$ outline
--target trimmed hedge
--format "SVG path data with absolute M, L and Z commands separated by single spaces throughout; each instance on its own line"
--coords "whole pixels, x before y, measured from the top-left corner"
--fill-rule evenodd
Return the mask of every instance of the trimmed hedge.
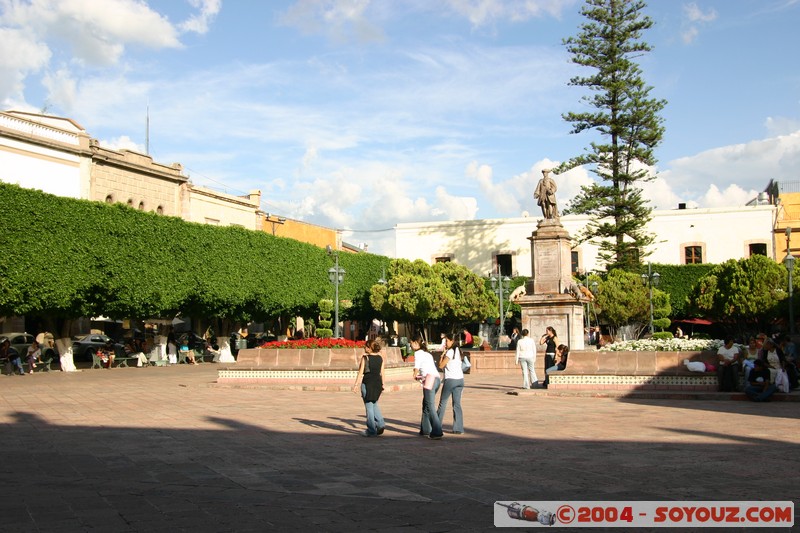
M 235 227 L 215 227 L 139 211 L 126 206 L 66 198 L 0 183 L 0 282 L 0 314 L 52 316 L 63 318 L 104 315 L 113 318 L 140 318 L 172 316 L 180 311 L 184 316 L 228 319 L 234 321 L 263 320 L 281 315 L 294 314 L 316 315 L 319 300 L 334 294 L 326 272 L 334 262 L 324 249 L 291 239 Z M 370 315 L 368 292 L 389 262 L 389 258 L 368 254 L 340 254 L 340 262 L 347 272 L 339 297 L 354 301 L 349 316 Z

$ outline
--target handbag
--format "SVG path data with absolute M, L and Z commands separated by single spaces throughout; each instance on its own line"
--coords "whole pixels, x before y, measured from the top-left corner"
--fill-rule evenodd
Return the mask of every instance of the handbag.
M 460 353 L 461 355 L 461 365 L 462 373 L 468 372 L 472 365 L 469 359 L 469 353 Z
M 423 388 L 426 390 L 432 390 L 435 384 L 435 380 L 439 377 L 437 373 L 430 373 L 425 375 L 423 382 Z
M 784 369 L 780 369 L 777 373 L 775 379 L 775 386 L 780 392 L 787 393 L 790 391 L 790 387 L 787 373 Z
M 369 374 L 370 372 L 370 366 L 369 357 L 365 355 L 361 357 L 365 360 L 364 362 L 363 375 Z

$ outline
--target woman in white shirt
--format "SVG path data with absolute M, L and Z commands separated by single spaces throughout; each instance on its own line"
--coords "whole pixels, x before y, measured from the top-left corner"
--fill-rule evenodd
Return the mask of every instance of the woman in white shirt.
M 422 415 L 419 434 L 436 440 L 441 439 L 443 434 L 440 420 L 434 406 L 437 392 L 441 383 L 441 380 L 432 355 L 428 352 L 426 343 L 421 334 L 416 333 L 411 340 L 410 344 L 414 352 L 414 378 L 423 384 Z
M 462 354 L 457 342 L 452 334 L 448 333 L 444 336 L 447 350 L 442 356 L 439 366 L 444 369 L 444 382 L 437 413 L 440 422 L 442 422 L 447 409 L 447 403 L 452 395 L 452 400 L 454 416 L 453 433 L 459 435 L 464 433 L 463 414 L 461 404 L 461 399 L 464 387 L 464 375 L 462 369 Z

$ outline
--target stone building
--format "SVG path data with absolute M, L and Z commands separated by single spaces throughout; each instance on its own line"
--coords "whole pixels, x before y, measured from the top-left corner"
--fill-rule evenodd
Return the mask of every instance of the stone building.
M 28 113 L 9 111 L 0 114 L 0 181 L 18 184 L 23 187 L 38 189 L 56 195 L 112 203 L 122 203 L 139 210 L 183 218 L 188 221 L 218 225 L 234 225 L 253 230 L 261 230 L 260 190 L 243 196 L 230 195 L 192 184 L 179 163 L 165 164 L 156 162 L 148 155 L 129 150 L 114 150 L 104 147 L 72 119 Z

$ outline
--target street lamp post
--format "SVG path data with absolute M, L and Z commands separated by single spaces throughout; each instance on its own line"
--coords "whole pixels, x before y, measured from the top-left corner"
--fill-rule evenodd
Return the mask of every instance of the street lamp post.
M 598 285 L 597 281 L 592 281 L 589 288 L 593 296 L 596 298 L 598 290 Z M 590 303 L 591 309 L 594 313 L 595 317 L 595 322 L 596 326 L 599 326 L 599 322 L 596 310 L 592 300 Z
M 789 333 L 794 336 L 795 330 L 793 302 L 793 271 L 796 259 L 791 253 L 790 248 L 791 227 L 787 227 L 786 232 L 786 249 L 787 253 L 783 260 L 783 262 L 788 272 L 788 288 L 789 310 Z
M 658 287 L 660 280 L 660 274 L 657 272 L 652 272 L 651 265 L 652 264 L 648 263 L 648 270 L 647 274 L 642 274 L 641 276 L 644 283 L 648 285 L 649 289 L 650 317 L 649 324 L 649 328 L 651 335 L 654 333 L 653 318 L 653 287 Z
M 334 338 L 340 338 L 339 323 L 339 285 L 343 282 L 346 271 L 344 269 L 339 267 L 339 258 L 338 251 L 334 251 L 329 244 L 326 249 L 329 255 L 333 256 L 335 260 L 335 266 L 328 270 L 329 281 L 335 286 L 335 295 L 334 308 L 335 312 L 334 317 L 335 322 L 334 333 Z
M 490 280 L 493 292 L 499 296 L 500 327 L 498 337 L 498 347 L 500 340 L 504 334 L 504 320 L 505 322 L 503 302 L 505 293 L 508 292 L 509 285 L 511 280 L 508 276 L 500 276 L 498 272 L 498 277 L 491 275 Z

